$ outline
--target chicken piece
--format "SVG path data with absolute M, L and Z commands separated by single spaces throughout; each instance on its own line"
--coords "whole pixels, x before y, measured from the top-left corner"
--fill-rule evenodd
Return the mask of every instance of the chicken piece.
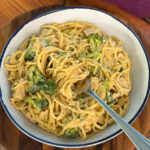
M 131 85 L 129 76 L 128 71 L 129 70 L 125 70 L 121 72 L 122 73 L 117 72 L 112 75 L 109 82 L 109 89 L 112 89 L 115 93 L 113 95 L 113 99 L 115 99 L 119 97 L 121 97 L 125 95 L 126 96 L 128 95 L 131 89 Z
M 18 86 L 15 90 L 15 94 L 14 92 L 13 97 L 19 100 L 24 100 L 26 95 L 25 94 L 25 88 L 24 84 L 20 84 L 20 86 Z
M 124 76 L 120 76 L 119 81 L 119 85 L 120 83 L 121 87 L 125 88 L 129 88 L 129 86 L 127 80 Z
M 42 121 L 47 122 L 48 118 L 48 110 L 44 110 L 46 111 L 42 111 L 39 116 L 39 117 Z
M 118 82 L 119 86 L 117 87 L 118 91 L 117 89 L 118 92 L 113 94 L 113 99 L 115 99 L 124 95 L 128 95 L 128 94 L 130 90 L 130 82 L 127 77 L 126 77 L 122 75 L 118 78 Z M 123 91 L 119 88 L 123 88 L 124 90 Z
M 112 99 L 116 99 L 124 95 L 125 94 L 119 91 L 118 93 L 114 93 L 112 96 Z
M 83 116 L 83 121 L 80 122 L 80 125 L 84 127 L 82 128 L 84 128 L 86 133 L 90 132 L 92 129 L 93 122 L 97 122 L 97 118 L 95 114 L 91 115 L 83 115 L 82 118 Z M 85 118 L 87 119 L 84 119 Z
M 120 52 L 118 55 L 119 58 L 124 58 L 125 57 L 123 53 L 124 52 Z
M 92 122 L 88 122 L 84 127 L 84 128 L 86 132 L 90 132 L 92 128 Z

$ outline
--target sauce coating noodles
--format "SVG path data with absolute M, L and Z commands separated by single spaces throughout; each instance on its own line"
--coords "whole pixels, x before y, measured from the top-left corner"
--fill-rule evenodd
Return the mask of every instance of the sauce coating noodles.
M 74 89 L 74 84 L 80 84 L 80 81 L 89 78 L 91 89 L 95 92 L 114 110 L 121 116 L 123 116 L 127 113 L 129 105 L 129 94 L 131 89 L 130 68 L 130 61 L 127 52 L 124 51 L 121 41 L 117 38 L 113 36 L 108 36 L 100 31 L 99 27 L 89 23 L 83 22 L 67 22 L 65 23 L 56 23 L 48 25 L 43 25 L 39 34 L 35 35 L 24 41 L 12 56 L 7 56 L 4 62 L 5 68 L 9 71 L 9 75 L 8 79 L 12 84 L 11 88 L 12 92 L 12 97 L 10 101 L 15 108 L 19 110 L 31 121 L 38 124 L 40 127 L 58 136 L 64 135 L 68 137 L 75 137 L 79 136 L 85 139 L 94 133 L 104 129 L 109 125 L 113 123 L 112 119 L 105 110 L 101 107 L 99 103 L 91 97 L 85 93 L 76 93 Z

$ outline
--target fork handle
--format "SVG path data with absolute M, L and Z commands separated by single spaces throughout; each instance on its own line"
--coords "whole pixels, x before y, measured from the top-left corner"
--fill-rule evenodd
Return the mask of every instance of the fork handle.
M 99 102 L 99 103 L 109 114 L 116 122 L 122 129 L 131 140 L 136 146 L 139 150 L 150 150 L 150 140 L 149 140 L 137 131 L 130 125 L 125 121 L 114 111 L 100 98 L 97 94 L 90 89 L 89 90 L 88 88 L 87 93 L 90 95 Z

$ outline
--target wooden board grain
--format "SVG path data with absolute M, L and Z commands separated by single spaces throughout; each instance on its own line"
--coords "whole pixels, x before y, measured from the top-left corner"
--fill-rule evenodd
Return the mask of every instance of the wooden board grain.
M 47 7 L 58 5 L 60 6 L 65 1 L 61 0 L 0 0 L 0 27 L 1 27 L 6 23 L 11 20 L 18 16 L 27 12 L 29 12 L 38 8 L 42 8 Z
M 0 106 L 0 150 L 73 150 L 71 149 L 65 149 L 57 148 L 43 144 L 40 143 L 32 139 L 25 135 L 16 128 L 9 119 L 5 113 L 1 105 Z M 115 6 L 112 7 L 112 5 L 106 4 L 97 0 L 93 1 L 87 0 L 75 0 L 73 1 L 67 0 L 65 5 L 68 6 L 72 5 L 70 6 L 85 5 L 100 8 L 104 10 L 109 12 L 117 17 L 121 20 L 136 32 L 144 44 L 148 53 L 150 59 L 150 38 L 148 34 L 146 34 L 150 32 L 150 25 L 146 24 L 144 21 L 129 14 L 128 14 L 122 10 L 121 10 Z M 54 3 L 55 0 L 47 0 L 43 1 L 37 0 L 33 0 L 33 3 L 37 3 L 36 7 L 31 5 L 30 8 L 28 5 L 27 7 L 23 12 L 21 11 L 17 11 L 16 9 L 15 13 L 19 13 L 18 14 L 14 16 L 17 18 L 15 18 L 9 14 L 4 14 L 9 17 L 5 20 L 1 20 L 1 18 L 5 18 L 6 17 L 0 15 L 0 20 L 0 21 L 7 22 L 6 24 L 2 23 L 3 25 L 0 29 L 0 50 L 1 52 L 6 42 L 12 33 L 23 23 L 31 17 L 43 11 L 50 9 L 52 5 L 48 5 Z M 115 138 L 103 144 L 86 148 L 80 149 L 77 150 L 135 150 L 136 148 L 135 147 L 124 133 L 121 134 Z M 150 110 L 150 97 L 144 109 L 140 115 L 133 124 L 133 127 L 146 136 L 150 138 L 150 116 L 149 118 Z M 15 2 L 20 3 L 19 6 L 30 1 L 26 0 L 28 1 L 22 3 L 21 0 L 14 0 Z M 59 5 L 59 6 L 63 4 L 63 1 L 58 1 L 60 2 L 54 5 Z M 12 4 L 11 0 L 7 0 L 8 2 Z M 10 5 L 7 9 L 11 9 Z M 21 14 L 20 16 L 16 17 L 19 14 Z M 11 12 L 15 10 L 13 10 L 8 11 Z M 8 19 L 12 20 L 8 22 Z M 0 5 L 1 1 L 5 0 L 0 0 Z M 6 8 L 5 6 L 5 9 L 3 8 L 4 11 Z M 24 14 L 21 13 L 27 12 Z M 16 8 L 20 9 L 20 7 Z M 14 3 L 13 6 L 15 5 Z M 28 12 L 25 11 L 27 10 Z M 33 11 L 28 11 L 31 10 Z

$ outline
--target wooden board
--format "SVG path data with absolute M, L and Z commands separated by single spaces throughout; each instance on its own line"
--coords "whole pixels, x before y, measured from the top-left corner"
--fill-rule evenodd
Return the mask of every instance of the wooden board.
M 58 0 L 46 0 L 44 1 L 36 0 L 36 8 L 35 5 L 24 4 L 22 0 L 13 0 L 17 3 L 14 3 L 10 0 L 4 0 L 6 1 L 1 0 L 0 7 L 3 1 L 3 6 L 8 1 L 8 7 L 1 8 L 4 10 L 11 9 L 10 5 L 12 3 L 13 9 L 8 11 L 4 16 L 0 10 L 1 15 L 0 18 L 0 49 L 1 52 L 6 42 L 12 33 L 23 23 L 31 17 L 41 12 L 49 9 L 53 6 L 65 4 L 64 1 Z M 0 106 L 0 150 L 67 150 L 65 149 L 57 148 L 40 143 L 32 139 L 25 135 L 16 128 L 9 119 L 5 113 L 1 105 Z M 149 51 L 150 45 L 150 25 L 149 25 L 141 19 L 128 14 L 119 8 L 113 5 L 106 3 L 102 2 L 99 0 L 92 1 L 88 0 L 83 0 L 69 1 L 69 0 L 65 2 L 66 6 L 86 5 L 87 6 L 97 7 L 109 12 L 117 17 L 125 23 L 135 31 L 143 42 L 150 57 L 150 49 Z M 136 149 L 126 135 L 123 133 L 113 139 L 103 144 L 87 148 L 84 148 L 81 150 L 134 150 Z M 150 116 L 149 118 L 150 110 L 150 97 L 144 109 L 140 115 L 133 124 L 133 127 L 150 139 Z M 20 10 L 22 5 L 24 5 L 28 8 L 24 8 L 24 11 Z M 10 15 L 11 12 L 13 12 L 14 8 L 17 8 L 14 13 Z M 29 0 L 26 1 L 30 4 Z M 32 1 L 34 4 L 35 0 Z M 25 14 L 21 14 L 25 12 Z M 15 17 L 19 15 L 19 17 Z M 19 8 L 18 5 L 16 5 L 19 4 Z M 67 149 L 70 150 L 72 149 Z

